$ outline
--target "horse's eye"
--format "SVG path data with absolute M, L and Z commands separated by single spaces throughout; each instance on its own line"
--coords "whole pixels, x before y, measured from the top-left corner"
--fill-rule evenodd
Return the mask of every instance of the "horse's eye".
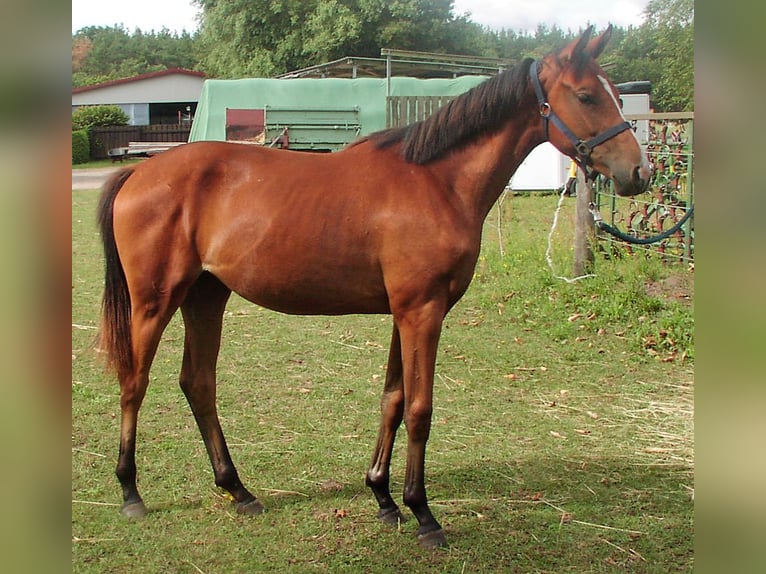
M 577 97 L 579 101 L 583 104 L 587 105 L 591 105 L 595 104 L 595 100 L 594 99 L 590 94 L 586 93 L 577 93 Z

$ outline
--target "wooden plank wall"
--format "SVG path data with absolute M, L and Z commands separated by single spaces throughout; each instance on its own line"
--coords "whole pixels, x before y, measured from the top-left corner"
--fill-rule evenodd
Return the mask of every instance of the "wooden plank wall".
M 428 117 L 441 107 L 455 97 L 453 96 L 389 96 L 387 99 L 387 127 L 403 127 L 412 123 L 423 120 Z
M 187 142 L 191 128 L 190 125 L 159 125 L 133 126 L 116 126 L 94 127 L 89 130 L 89 134 L 91 150 L 91 159 L 103 159 L 108 157 L 107 153 L 109 149 L 120 147 L 128 147 L 130 142 Z

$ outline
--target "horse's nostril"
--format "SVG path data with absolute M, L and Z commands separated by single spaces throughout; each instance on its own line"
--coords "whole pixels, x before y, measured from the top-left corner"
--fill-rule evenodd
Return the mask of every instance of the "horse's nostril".
M 634 169 L 633 176 L 633 180 L 636 185 L 643 191 L 648 187 L 653 171 L 653 164 L 645 164 L 647 165 L 638 166 Z
M 646 163 L 645 165 L 640 166 L 639 171 L 641 178 L 648 181 L 653 176 L 655 167 L 653 163 Z

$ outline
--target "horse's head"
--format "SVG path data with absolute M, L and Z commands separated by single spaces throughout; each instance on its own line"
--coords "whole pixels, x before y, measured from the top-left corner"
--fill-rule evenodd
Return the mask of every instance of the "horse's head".
M 531 73 L 549 141 L 563 153 L 589 166 L 613 180 L 618 194 L 625 196 L 638 194 L 647 188 L 653 169 L 632 130 L 622 114 L 618 92 L 596 61 L 611 37 L 611 26 L 599 36 L 592 37 L 593 27 L 586 30 L 582 36 L 557 53 L 553 53 L 532 66 Z

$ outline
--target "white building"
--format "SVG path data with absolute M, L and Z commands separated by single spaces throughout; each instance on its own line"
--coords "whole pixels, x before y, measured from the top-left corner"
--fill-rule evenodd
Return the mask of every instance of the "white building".
M 78 88 L 72 89 L 72 110 L 84 105 L 117 105 L 129 116 L 129 125 L 172 124 L 190 121 L 195 112 L 205 77 L 203 73 L 179 68 L 175 68 Z

